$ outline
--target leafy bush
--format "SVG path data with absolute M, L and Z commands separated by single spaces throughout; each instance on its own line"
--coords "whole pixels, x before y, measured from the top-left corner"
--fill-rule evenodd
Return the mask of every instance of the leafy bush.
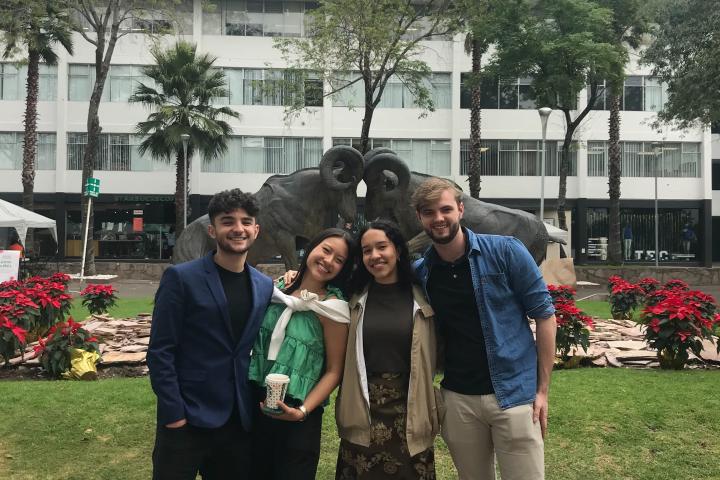
M 0 353 L 7 364 L 12 357 L 14 356 L 16 351 L 23 351 L 26 343 L 26 330 L 18 326 L 11 321 L 4 315 L 0 313 Z
M 608 289 L 610 293 L 609 300 L 611 308 L 611 314 L 614 319 L 630 319 L 632 316 L 632 312 L 640 303 L 644 296 L 644 291 L 637 285 L 635 285 L 623 279 L 619 276 L 615 275 L 608 278 Z
M 715 341 L 716 332 L 720 322 L 720 315 L 714 298 L 700 291 L 686 291 L 687 284 L 674 281 L 666 283 L 665 288 L 656 291 L 648 296 L 648 300 L 638 322 L 645 327 L 645 339 L 651 347 L 657 350 L 661 368 L 668 369 L 683 369 L 688 359 L 690 350 L 699 358 L 703 348 L 702 340 Z
M 556 311 L 555 313 L 557 326 L 556 339 L 556 348 L 561 358 L 568 359 L 573 348 L 580 346 L 587 352 L 589 345 L 589 331 L 595 326 L 592 318 L 584 314 L 575 304 L 574 298 L 575 290 L 569 286 L 564 286 L 548 285 L 548 289 L 552 297 Z
M 114 288 L 110 285 L 102 285 L 90 284 L 80 293 L 83 298 L 82 303 L 88 310 L 92 314 L 103 314 L 116 305 L 117 297 L 116 297 Z
M 70 369 L 71 349 L 75 348 L 92 352 L 98 352 L 98 343 L 96 338 L 70 317 L 67 321 L 58 323 L 51 327 L 46 338 L 38 338 L 38 345 L 34 347 L 35 355 L 40 357 L 40 364 L 44 370 L 54 377 L 59 378 L 61 374 Z

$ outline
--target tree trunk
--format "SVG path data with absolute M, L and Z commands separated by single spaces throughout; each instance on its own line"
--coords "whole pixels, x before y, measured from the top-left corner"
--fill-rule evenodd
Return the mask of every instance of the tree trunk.
M 101 130 L 98 112 L 103 91 L 115 45 L 117 41 L 120 21 L 118 17 L 119 0 L 111 0 L 109 8 L 113 9 L 110 13 L 113 22 L 111 26 L 106 51 L 105 47 L 106 23 L 96 30 L 97 42 L 95 50 L 95 71 L 96 77 L 89 103 L 87 122 L 87 142 L 83 159 L 82 183 L 81 188 L 84 194 L 84 187 L 87 179 L 93 176 L 96 160 Z M 89 213 L 89 224 L 87 240 L 85 271 L 88 276 L 96 273 L 94 258 L 93 233 L 93 212 L 92 209 Z M 81 214 L 83 233 L 87 214 L 88 199 L 83 193 L 81 203 Z
M 189 169 L 185 169 L 184 155 L 182 150 L 178 150 L 176 157 L 176 179 L 175 202 L 175 233 L 177 239 L 184 230 L 184 206 L 187 199 L 187 190 L 185 190 L 184 180 L 186 180 L 189 186 Z
M 566 231 L 568 230 L 565 212 L 566 212 L 567 178 L 570 161 L 570 150 L 573 134 L 576 126 L 572 123 L 568 123 L 562 147 L 562 151 L 559 169 L 559 186 L 557 207 L 557 211 L 559 224 L 559 228 Z
M 26 210 L 34 211 L 34 182 L 36 169 L 35 164 L 37 149 L 37 112 L 39 69 L 39 52 L 31 49 L 28 53 L 28 74 L 26 88 L 26 107 L 24 121 L 24 136 L 21 178 L 23 188 L 22 205 Z M 26 251 L 33 251 L 33 230 L 28 230 L 25 242 Z
M 98 116 L 99 102 L 93 102 L 92 96 L 89 107 L 87 126 L 87 142 L 85 148 L 83 159 L 83 165 L 81 185 L 82 192 L 81 201 L 81 226 L 83 234 L 83 241 L 85 241 L 85 225 L 88 224 L 85 257 L 85 276 L 91 276 L 96 274 L 96 270 L 94 261 L 95 255 L 93 239 L 94 237 L 94 213 L 92 209 L 88 210 L 89 197 L 85 196 L 84 191 L 88 178 L 93 177 L 95 162 L 97 154 L 101 129 Z
M 620 131 L 620 96 L 614 93 L 609 96 L 610 108 L 609 129 L 608 172 L 608 181 L 610 205 L 609 214 L 609 243 L 608 260 L 610 264 L 620 264 L 622 261 L 622 245 L 620 219 L 620 195 L 621 173 L 621 158 L 619 141 Z
M 364 117 L 362 121 L 362 124 L 360 140 L 360 152 L 364 155 L 369 149 L 369 134 L 375 107 L 371 105 L 366 104 Z
M 481 187 L 480 167 L 481 147 L 481 85 L 480 81 L 481 65 L 481 59 L 484 51 L 483 46 L 479 40 L 475 39 L 472 42 L 472 71 L 475 82 L 471 90 L 470 134 L 470 145 L 468 171 L 468 176 L 470 195 L 474 198 L 479 198 L 479 194 Z

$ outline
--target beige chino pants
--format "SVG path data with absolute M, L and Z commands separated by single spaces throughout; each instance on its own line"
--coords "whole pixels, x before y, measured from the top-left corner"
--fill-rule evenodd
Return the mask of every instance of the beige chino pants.
M 442 393 L 446 412 L 442 425 L 442 436 L 447 444 L 459 476 L 459 480 L 495 480 L 495 456 L 498 463 L 502 480 L 544 480 L 544 445 L 539 422 L 533 423 L 532 416 L 533 410 L 532 405 L 523 405 L 503 410 L 499 407 L 495 395 L 465 395 L 442 389 Z

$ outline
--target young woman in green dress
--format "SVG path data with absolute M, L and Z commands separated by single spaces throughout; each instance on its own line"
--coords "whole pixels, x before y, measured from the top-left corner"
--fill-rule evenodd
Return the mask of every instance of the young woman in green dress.
M 336 402 L 336 420 L 341 440 L 336 469 L 336 480 L 413 479 L 431 480 L 435 478 L 433 442 L 439 428 L 441 417 L 441 402 L 439 393 L 433 385 L 436 363 L 436 337 L 432 311 L 420 287 L 414 284 L 407 245 L 396 224 L 384 220 L 375 220 L 358 233 L 361 253 L 356 258 L 357 268 L 353 276 L 353 295 L 350 301 L 351 321 L 342 384 Z
M 294 479 L 314 479 L 319 459 L 323 408 L 329 396 L 341 381 L 348 332 L 349 310 L 342 292 L 353 265 L 350 255 L 354 250 L 352 237 L 345 231 L 338 229 L 327 229 L 319 234 L 310 242 L 293 283 L 287 288 L 280 282 L 273 295 L 273 303 L 268 307 L 252 353 L 249 378 L 257 387 L 258 401 L 263 402 L 265 394 L 265 377 L 270 373 L 286 374 L 290 378 L 284 403 L 278 404 L 283 411 L 277 414 L 265 413 L 260 402 L 253 427 L 253 470 L 251 478 L 267 480 Z

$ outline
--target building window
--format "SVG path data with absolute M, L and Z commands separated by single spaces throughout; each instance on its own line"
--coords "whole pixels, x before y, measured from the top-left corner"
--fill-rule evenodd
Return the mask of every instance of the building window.
M 27 65 L 17 66 L 11 63 L 0 63 L 0 100 L 25 100 L 26 96 L 27 74 Z M 57 67 L 54 65 L 39 64 L 39 68 L 38 101 L 52 101 L 56 100 L 57 85 Z
M 699 143 L 684 142 L 680 143 L 664 143 L 660 150 L 651 142 L 620 142 L 622 161 L 621 169 L 622 177 L 654 177 L 657 169 L 657 177 L 699 177 L 702 157 Z M 608 142 L 602 141 L 588 141 L 588 176 L 608 176 Z
M 0 170 L 21 170 L 23 153 L 24 135 L 22 132 L 2 132 L 0 135 Z M 35 165 L 37 170 L 55 170 L 56 140 L 56 133 L 37 133 L 37 145 Z
M 696 261 L 701 259 L 702 236 L 699 227 L 699 210 L 682 208 L 660 208 L 658 213 L 659 227 L 658 249 L 660 262 Z M 655 254 L 654 213 L 653 209 L 621 209 L 620 216 L 621 231 L 623 235 L 623 254 L 625 262 L 654 262 Z M 588 230 L 587 251 L 588 259 L 602 261 L 607 259 L 609 221 L 608 208 L 587 208 L 587 226 Z
M 489 176 L 540 176 L 541 167 L 542 140 L 482 140 L 481 147 L 489 149 L 481 153 L 480 160 L 480 175 Z M 558 176 L 562 152 L 562 141 L 546 141 L 545 170 L 545 176 Z M 460 149 L 461 166 L 460 175 L 468 175 L 470 140 L 461 140 Z M 577 143 L 573 142 L 571 146 L 568 176 L 577 176 Z
M 149 86 L 154 86 L 154 82 L 142 73 L 143 65 L 112 65 L 109 70 L 101 99 L 104 102 L 126 102 L 141 82 Z M 75 64 L 69 66 L 68 97 L 70 101 L 89 101 L 95 81 L 95 65 Z
M 651 111 L 658 112 L 662 110 L 668 98 L 667 86 L 656 77 L 644 76 L 627 76 L 624 83 L 623 90 L 620 101 L 620 109 L 626 111 Z M 595 104 L 594 110 L 610 110 L 609 98 L 610 96 L 607 89 L 607 85 L 604 81 L 598 83 L 598 98 Z
M 168 171 L 176 169 L 174 158 L 165 160 L 153 160 L 148 152 L 142 156 L 138 148 L 143 137 L 129 134 L 101 134 L 99 140 L 98 151 L 95 164 L 95 170 L 110 171 Z M 87 139 L 87 133 L 68 133 L 67 158 L 67 170 L 82 170 L 82 165 Z
M 388 81 L 378 104 L 378 108 L 418 108 L 415 94 L 397 76 L 392 76 Z M 451 73 L 433 73 L 422 82 L 429 92 L 435 109 L 451 109 Z M 340 107 L 352 107 L 359 108 L 364 107 L 365 103 L 364 83 L 360 80 L 333 95 L 333 105 Z M 331 79 L 331 84 L 343 85 L 351 80 L 351 76 L 347 75 L 334 82 Z
M 305 36 L 308 27 L 306 13 L 318 6 L 317 2 L 262 0 L 257 1 L 249 0 L 222 0 L 217 2 L 211 7 L 204 7 L 203 14 L 203 34 L 212 35 L 255 36 L 276 37 L 274 36 L 295 37 Z
M 305 107 L 322 106 L 323 100 L 323 92 L 322 81 L 317 74 L 311 72 L 306 75 L 299 75 L 295 77 L 293 72 L 274 69 L 247 69 L 222 67 L 225 74 L 228 97 L 214 98 L 213 102 L 217 104 L 246 105 L 283 106 L 294 104 L 295 95 L 302 96 Z
M 387 147 L 394 151 L 403 160 L 407 163 L 411 171 L 440 176 L 451 176 L 450 159 L 450 141 L 446 139 L 429 140 L 407 139 L 370 139 L 370 148 Z M 356 138 L 333 138 L 333 145 L 347 145 L 360 150 L 360 141 Z
M 480 87 L 481 93 L 481 108 L 486 109 L 536 109 L 536 103 L 533 98 L 532 85 L 532 79 L 526 78 L 500 79 L 500 81 L 495 77 L 482 76 Z M 466 109 L 471 109 L 471 92 L 469 84 L 470 73 L 461 73 L 461 108 Z
M 291 173 L 302 168 L 317 167 L 323 154 L 322 147 L 322 139 L 318 138 L 290 137 L 262 137 L 236 136 L 229 139 L 227 152 L 221 157 L 207 162 L 202 163 L 202 172 L 223 173 Z

